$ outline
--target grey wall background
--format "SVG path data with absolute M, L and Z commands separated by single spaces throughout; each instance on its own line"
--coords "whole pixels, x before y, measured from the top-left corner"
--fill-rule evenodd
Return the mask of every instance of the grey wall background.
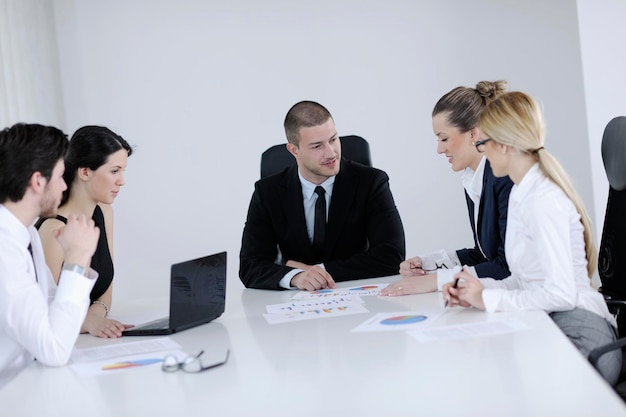
M 600 152 L 602 135 L 606 125 L 613 117 L 626 115 L 626 56 L 623 52 L 626 35 L 626 27 L 623 23 L 623 18 L 626 14 L 626 2 L 619 0 L 602 0 L 598 2 L 587 0 L 577 1 L 582 57 L 588 125 L 592 179 L 596 232 L 599 241 L 602 228 L 609 188 Z
M 254 182 L 258 179 L 260 153 L 273 144 L 285 141 L 281 123 L 289 106 L 302 99 L 318 100 L 332 111 L 340 134 L 362 134 L 371 143 L 374 165 L 386 171 L 406 230 L 408 256 L 440 248 L 452 249 L 473 245 L 459 174 L 453 173 L 444 157 L 437 155 L 430 114 L 438 97 L 458 85 L 472 86 L 479 80 L 507 79 L 512 88 L 530 93 L 544 104 L 548 127 L 547 147 L 563 162 L 592 214 L 602 205 L 594 199 L 594 178 L 603 186 L 593 147 L 589 113 L 601 111 L 585 102 L 585 86 L 595 90 L 602 71 L 589 72 L 584 60 L 594 61 L 591 44 L 580 40 L 583 33 L 595 39 L 611 36 L 596 30 L 602 19 L 579 20 L 579 12 L 595 11 L 590 1 L 414 0 L 381 2 L 352 0 L 307 2 L 272 0 L 262 2 L 136 0 L 129 1 L 53 0 L 55 34 L 65 118 L 57 123 L 70 133 L 86 123 L 110 126 L 137 147 L 127 169 L 127 182 L 115 204 L 115 303 L 127 303 L 138 297 L 160 297 L 167 294 L 170 263 L 227 249 L 230 286 L 241 286 L 237 276 L 241 234 Z M 624 7 L 608 0 L 602 0 L 601 16 Z M 616 114 L 595 114 L 594 130 L 601 121 Z

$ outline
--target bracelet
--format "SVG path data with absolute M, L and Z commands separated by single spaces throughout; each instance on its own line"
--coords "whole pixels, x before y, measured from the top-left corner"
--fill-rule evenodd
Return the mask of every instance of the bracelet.
M 100 304 L 104 307 L 105 311 L 105 316 L 104 314 L 105 319 L 108 315 L 109 313 L 109 308 L 107 305 L 107 304 L 100 300 L 95 300 L 92 302 L 92 306 L 94 304 Z

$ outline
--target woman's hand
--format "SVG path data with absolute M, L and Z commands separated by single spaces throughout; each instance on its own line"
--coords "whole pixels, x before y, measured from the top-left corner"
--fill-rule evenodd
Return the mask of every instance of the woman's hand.
M 485 306 L 483 301 L 482 294 L 484 287 L 478 278 L 475 277 L 464 269 L 453 277 L 456 279 L 451 283 L 448 283 L 444 285 L 442 290 L 445 298 L 448 302 L 448 306 L 456 306 L 467 307 L 472 306 L 481 310 L 485 310 Z
M 417 256 L 403 261 L 400 265 L 400 271 L 399 271 L 403 278 L 421 276 L 426 275 L 426 272 L 422 270 L 422 262 L 421 257 Z
M 379 294 L 382 296 L 397 296 L 433 292 L 437 290 L 437 278 L 436 274 L 430 274 L 426 275 L 422 275 L 410 277 L 405 277 L 381 290 Z
M 93 336 L 104 338 L 117 338 L 122 336 L 122 331 L 135 326 L 131 325 L 123 324 L 115 320 L 106 318 L 93 314 L 88 314 L 83 325 L 83 330 Z

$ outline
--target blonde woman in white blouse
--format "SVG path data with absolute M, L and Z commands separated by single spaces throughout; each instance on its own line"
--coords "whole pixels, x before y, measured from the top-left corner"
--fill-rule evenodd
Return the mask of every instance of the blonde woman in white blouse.
M 477 143 L 479 149 L 485 152 L 495 176 L 509 176 L 515 184 L 510 194 L 505 249 L 506 257 L 511 273 L 509 277 L 499 281 L 489 278 L 478 279 L 464 271 L 456 275 L 459 280 L 456 289 L 451 283 L 443 287 L 444 295 L 451 305 L 472 306 L 489 312 L 527 310 L 544 310 L 585 356 L 594 348 L 613 341 L 617 338 L 616 321 L 609 312 L 602 295 L 591 286 L 591 277 L 597 265 L 597 255 L 590 220 L 583 203 L 559 163 L 544 147 L 544 124 L 541 109 L 532 98 L 522 92 L 510 92 L 503 95 L 488 105 L 480 117 L 481 141 Z M 610 384 L 616 382 L 621 366 L 621 350 L 616 350 L 600 358 L 599 369 Z

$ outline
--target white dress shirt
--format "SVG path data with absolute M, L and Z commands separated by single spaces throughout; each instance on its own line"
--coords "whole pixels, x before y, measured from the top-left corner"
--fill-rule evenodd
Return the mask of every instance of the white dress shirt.
M 4 205 L 0 205 L 0 387 L 7 383 L 35 358 L 46 365 L 59 366 L 67 363 L 74 344 L 78 336 L 89 306 L 89 295 L 98 274 L 91 270 L 90 279 L 76 272 L 63 271 L 57 288 L 50 271 L 46 264 L 40 238 L 35 228 L 31 226 L 26 228 Z M 27 248 L 32 245 L 32 257 Z
M 512 276 L 500 281 L 489 278 L 480 279 L 484 285 L 483 300 L 487 311 L 542 310 L 547 312 L 568 311 L 576 307 L 584 309 L 603 317 L 616 327 L 616 322 L 609 312 L 602 295 L 592 287 L 588 276 L 582 223 L 573 203 L 558 186 L 544 175 L 536 163 L 526 174 L 520 183 L 513 186 L 509 200 L 505 253 Z
M 312 243 L 314 235 L 315 211 L 315 206 L 318 196 L 315 192 L 317 185 L 310 182 L 303 177 L 298 170 L 298 173 L 302 188 L 303 202 L 306 224 L 309 241 Z M 333 175 L 321 184 L 325 191 L 326 209 L 326 217 L 328 220 L 328 215 L 335 178 Z M 297 274 L 304 271 L 300 269 L 293 269 L 284 276 L 279 283 L 282 288 L 291 289 L 295 288 L 290 285 L 291 279 Z M 323 264 L 319 264 L 323 268 Z

